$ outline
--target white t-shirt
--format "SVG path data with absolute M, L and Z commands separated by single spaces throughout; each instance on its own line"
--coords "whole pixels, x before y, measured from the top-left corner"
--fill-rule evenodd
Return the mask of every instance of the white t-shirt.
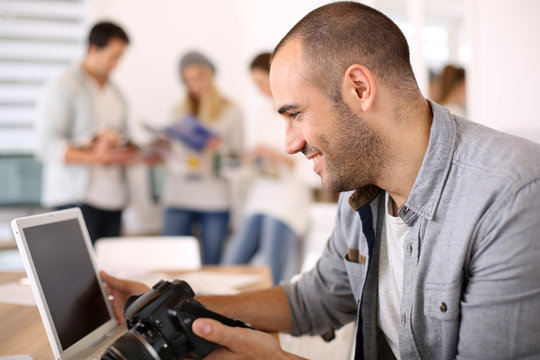
M 408 227 L 399 216 L 397 217 L 390 215 L 391 203 L 388 193 L 386 193 L 386 200 L 385 219 L 381 236 L 379 263 L 378 294 L 378 326 L 383 332 L 396 358 L 400 360 L 399 343 L 399 322 L 403 283 L 404 243 L 409 231 Z
M 123 169 L 121 166 L 107 165 L 95 165 L 91 167 L 91 172 L 89 184 L 85 202 L 90 205 L 107 210 L 120 210 L 125 207 L 127 200 L 127 190 L 125 185 Z M 122 100 L 110 85 L 106 84 L 101 88 L 94 79 L 90 79 L 91 88 L 94 105 L 94 112 L 98 130 L 114 130 L 121 131 L 125 117 L 125 107 Z

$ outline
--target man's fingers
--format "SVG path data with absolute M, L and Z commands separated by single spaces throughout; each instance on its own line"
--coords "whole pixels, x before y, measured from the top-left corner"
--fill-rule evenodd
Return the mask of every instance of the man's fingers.
M 139 295 L 149 290 L 149 289 L 146 285 L 137 282 L 119 279 L 110 275 L 101 269 L 100 274 L 102 280 L 108 287 L 114 291 L 121 292 L 125 292 L 127 296 L 135 295 Z
M 119 324 L 125 320 L 123 315 L 125 302 L 132 295 L 138 295 L 147 291 L 148 287 L 143 284 L 119 279 L 112 276 L 103 271 L 100 271 L 100 275 L 102 280 L 115 316 Z
M 124 307 L 124 303 L 123 305 L 121 294 L 120 294 L 112 289 L 111 289 L 105 282 L 104 287 L 108 296 L 107 297 L 113 311 L 114 315 L 116 319 L 119 324 L 124 322 L 125 320 L 123 315 Z
M 118 324 L 122 324 L 126 321 L 125 320 L 123 313 L 123 309 L 118 306 L 119 305 L 113 304 L 112 305 L 112 309 L 116 320 Z
M 240 328 L 232 328 L 222 324 L 221 322 L 212 319 L 204 318 L 199 318 L 193 323 L 192 328 L 193 332 L 197 335 L 207 340 L 228 348 L 234 347 L 234 342 L 238 335 L 233 335 L 234 331 L 244 330 Z
M 100 271 L 100 276 L 103 281 L 108 285 L 109 285 L 114 288 L 119 287 L 122 285 L 122 281 L 110 275 L 103 270 Z
M 127 289 L 130 285 L 130 281 L 123 280 L 110 275 L 103 270 L 101 270 L 100 273 L 101 278 L 103 282 L 111 288 L 116 289 L 121 291 Z
M 192 329 L 195 334 L 209 341 L 222 345 L 224 341 L 223 338 L 225 336 L 224 332 L 220 327 L 222 324 L 217 321 L 210 319 L 200 318 L 196 319 L 192 326 Z
M 281 354 L 285 354 L 281 349 L 275 338 L 268 334 L 256 330 L 237 327 L 229 327 L 216 320 L 205 318 L 199 318 L 193 322 L 192 329 L 195 335 L 222 346 L 209 355 L 207 359 L 218 359 L 222 360 L 229 359 L 248 359 L 263 358 L 274 359 Z

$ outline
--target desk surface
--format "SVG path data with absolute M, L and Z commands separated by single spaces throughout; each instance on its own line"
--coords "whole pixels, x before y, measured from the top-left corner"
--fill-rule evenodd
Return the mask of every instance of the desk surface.
M 22 354 L 28 354 L 35 360 L 44 360 L 53 359 L 53 355 L 48 340 L 39 312 L 36 306 L 27 306 L 4 303 L 0 303 L 0 356 L 4 356 Z M 268 268 L 263 266 L 259 267 L 245 266 L 209 266 L 197 271 L 214 271 L 229 273 L 241 273 L 260 274 L 262 279 L 261 281 L 239 289 L 240 290 L 254 290 L 268 287 L 272 285 L 271 274 Z M 21 272 L 0 273 L 0 283 L 15 281 L 26 275 Z M 176 272 L 166 271 L 173 276 L 181 275 L 186 272 Z
M 10 241 L 0 240 L 0 251 L 3 250 L 8 250 L 17 249 L 17 246 L 15 241 Z

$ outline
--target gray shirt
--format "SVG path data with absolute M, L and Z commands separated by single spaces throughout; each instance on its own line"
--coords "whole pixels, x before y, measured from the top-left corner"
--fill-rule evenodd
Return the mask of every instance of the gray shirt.
M 400 356 L 404 359 L 540 359 L 540 146 L 520 138 L 507 135 L 455 116 L 439 105 L 430 102 L 433 114 L 429 145 L 420 170 L 407 201 L 399 210 L 399 215 L 409 227 L 409 234 L 404 244 L 403 294 L 399 330 Z M 372 186 L 341 194 L 335 228 L 316 267 L 296 282 L 282 284 L 288 299 L 293 319 L 292 335 L 309 334 L 322 334 L 356 319 L 361 314 L 364 359 L 394 358 L 377 326 L 377 293 L 378 245 L 380 237 L 379 217 L 384 216 L 384 191 Z M 358 210 L 367 203 L 373 215 L 374 243 L 371 254 Z
M 40 102 L 38 122 L 36 122 L 37 144 L 36 154 L 43 163 L 43 189 L 42 204 L 46 207 L 52 207 L 81 202 L 86 199 L 88 184 L 90 177 L 90 167 L 83 164 L 69 164 L 65 162 L 65 155 L 68 145 L 82 146 L 88 144 L 97 133 L 99 124 L 95 112 L 95 100 L 93 96 L 89 77 L 79 64 L 66 70 L 47 85 Z M 120 126 L 116 130 L 127 138 L 127 117 L 125 100 L 120 91 L 113 83 L 109 82 L 113 92 L 120 99 L 124 114 Z

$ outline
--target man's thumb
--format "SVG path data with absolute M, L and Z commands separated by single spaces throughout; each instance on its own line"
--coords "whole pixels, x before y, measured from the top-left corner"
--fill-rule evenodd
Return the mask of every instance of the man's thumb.
M 218 344 L 223 346 L 228 345 L 228 337 L 230 328 L 226 326 L 215 320 L 206 318 L 199 318 L 194 321 L 192 327 L 194 334 L 204 339 Z

